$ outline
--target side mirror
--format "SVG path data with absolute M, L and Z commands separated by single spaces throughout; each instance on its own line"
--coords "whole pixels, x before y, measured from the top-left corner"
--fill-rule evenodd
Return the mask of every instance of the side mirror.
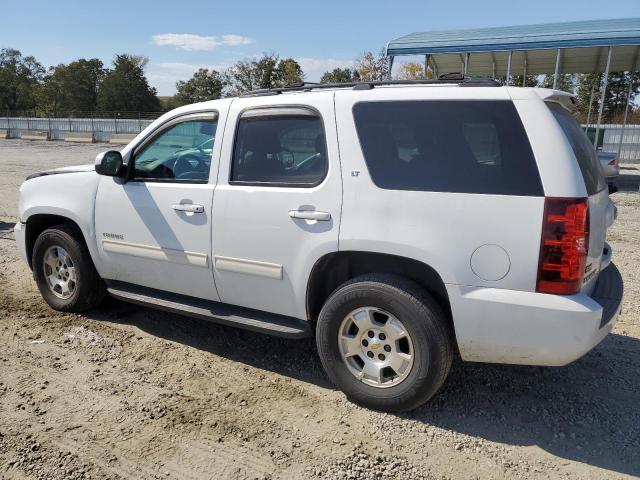
M 118 176 L 121 174 L 123 165 L 123 159 L 121 153 L 118 151 L 108 151 L 100 153 L 96 156 L 95 165 L 95 169 L 98 174 L 108 176 Z
M 609 182 L 608 187 L 609 194 L 611 194 L 615 193 L 619 191 L 618 187 L 614 183 L 610 183 Z

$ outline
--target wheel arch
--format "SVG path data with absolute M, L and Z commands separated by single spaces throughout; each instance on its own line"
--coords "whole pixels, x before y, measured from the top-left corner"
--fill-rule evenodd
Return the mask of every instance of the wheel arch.
M 347 281 L 358 276 L 369 273 L 386 273 L 398 275 L 412 280 L 430 293 L 443 309 L 453 329 L 451 308 L 446 288 L 441 276 L 433 267 L 417 260 L 397 255 L 376 252 L 362 251 L 341 251 L 327 254 L 317 260 L 311 271 L 307 285 L 306 300 L 307 317 L 310 321 L 315 322 L 326 299 L 341 285 Z
M 28 263 L 30 268 L 32 268 L 31 262 L 32 260 L 33 248 L 38 237 L 42 232 L 51 227 L 62 224 L 72 225 L 80 233 L 80 237 L 86 246 L 88 246 L 87 240 L 83 231 L 77 222 L 68 216 L 51 213 L 36 213 L 29 216 L 24 223 L 25 225 L 25 246 Z

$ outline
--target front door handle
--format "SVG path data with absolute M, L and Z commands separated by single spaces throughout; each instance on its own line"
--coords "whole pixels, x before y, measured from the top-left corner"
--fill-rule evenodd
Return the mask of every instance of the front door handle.
M 177 211 L 192 213 L 203 213 L 204 211 L 204 206 L 195 204 L 174 204 L 173 203 L 172 208 Z
M 290 210 L 289 215 L 291 218 L 300 219 L 320 221 L 329 221 L 331 218 L 331 214 L 327 212 L 318 211 L 312 210 Z

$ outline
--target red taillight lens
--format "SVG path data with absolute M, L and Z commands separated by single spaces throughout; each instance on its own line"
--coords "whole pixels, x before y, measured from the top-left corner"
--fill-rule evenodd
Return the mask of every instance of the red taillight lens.
M 589 226 L 588 199 L 545 198 L 545 208 L 543 222 L 538 274 L 536 291 L 541 293 L 564 294 L 573 294 L 579 291 L 582 283 L 587 257 L 589 241 Z
M 617 162 L 617 159 L 615 158 L 611 160 L 608 164 L 609 165 L 615 166 Z

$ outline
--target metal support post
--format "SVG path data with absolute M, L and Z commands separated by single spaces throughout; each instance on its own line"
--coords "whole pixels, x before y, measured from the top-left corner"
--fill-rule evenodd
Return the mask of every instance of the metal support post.
M 618 161 L 620 161 L 621 149 L 622 149 L 623 137 L 626 126 L 628 116 L 628 112 L 632 94 L 633 90 L 633 83 L 635 75 L 635 64 L 630 73 L 630 79 L 629 88 L 627 93 L 626 104 L 623 119 L 623 123 L 620 132 L 620 137 L 617 152 Z
M 553 87 L 554 90 L 557 89 L 559 78 L 560 62 L 561 54 L 561 50 L 562 49 L 558 48 L 556 54 L 556 60 L 554 76 Z
M 586 125 L 585 130 L 586 133 L 587 131 L 590 123 L 593 100 L 595 88 L 595 82 L 592 82 L 592 86 L 590 95 L 588 112 Z
M 598 137 L 603 114 L 605 100 L 608 83 L 609 68 L 610 68 L 612 53 L 612 47 L 608 48 L 607 60 L 605 69 L 603 77 L 603 82 L 598 116 L 595 135 L 594 140 L 594 146 L 597 150 Z

